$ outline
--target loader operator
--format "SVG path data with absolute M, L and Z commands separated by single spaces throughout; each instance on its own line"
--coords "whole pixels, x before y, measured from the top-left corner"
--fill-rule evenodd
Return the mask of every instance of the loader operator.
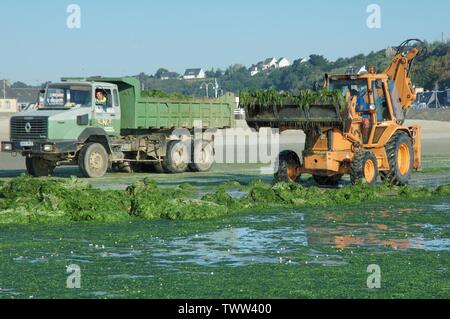
M 103 92 L 104 91 L 98 90 L 96 92 L 96 106 L 97 106 L 103 110 L 103 112 L 107 112 L 107 100 Z
M 361 130 L 363 137 L 364 142 L 367 142 L 369 133 L 371 115 L 370 114 L 370 107 L 368 103 L 367 103 L 365 99 L 366 93 L 367 92 L 365 88 L 361 88 L 358 93 L 357 95 L 357 99 L 356 112 L 360 112 L 362 117 Z

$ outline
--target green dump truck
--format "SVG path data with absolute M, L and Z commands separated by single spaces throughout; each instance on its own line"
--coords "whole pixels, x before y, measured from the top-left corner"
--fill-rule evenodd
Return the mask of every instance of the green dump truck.
M 211 130 L 233 127 L 234 121 L 235 98 L 231 93 L 215 99 L 184 97 L 172 97 L 168 98 L 141 96 L 140 82 L 133 77 L 119 78 L 90 77 L 85 79 L 77 78 L 65 78 L 59 83 L 51 83 L 46 87 L 43 106 L 36 110 L 23 112 L 10 117 L 10 141 L 2 142 L 1 150 L 5 152 L 19 153 L 26 157 L 26 166 L 29 173 L 34 176 L 49 176 L 58 165 L 78 165 L 84 176 L 93 178 L 103 176 L 108 170 L 128 172 L 140 169 L 171 173 L 180 173 L 187 170 L 196 171 L 208 171 L 214 162 L 214 135 Z

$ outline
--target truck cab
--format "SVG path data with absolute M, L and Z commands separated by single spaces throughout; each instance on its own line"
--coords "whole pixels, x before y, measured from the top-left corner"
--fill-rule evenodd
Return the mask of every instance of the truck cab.
M 36 176 L 50 175 L 56 166 L 69 163 L 75 160 L 82 146 L 90 139 L 107 145 L 109 138 L 120 135 L 120 100 L 117 85 L 105 82 L 94 82 L 77 80 L 75 81 L 64 81 L 48 84 L 45 90 L 43 103 L 36 109 L 22 112 L 12 116 L 10 120 L 10 141 L 2 143 L 2 151 L 20 153 L 25 156 L 28 171 Z M 96 96 L 97 92 L 102 93 L 106 100 L 106 106 L 99 105 Z

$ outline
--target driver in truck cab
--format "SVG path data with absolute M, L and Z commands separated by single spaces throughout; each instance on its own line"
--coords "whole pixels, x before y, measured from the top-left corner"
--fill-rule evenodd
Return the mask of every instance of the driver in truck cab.
M 105 96 L 104 92 L 101 90 L 97 90 L 96 93 L 96 106 L 100 108 L 103 112 L 107 112 L 107 99 Z

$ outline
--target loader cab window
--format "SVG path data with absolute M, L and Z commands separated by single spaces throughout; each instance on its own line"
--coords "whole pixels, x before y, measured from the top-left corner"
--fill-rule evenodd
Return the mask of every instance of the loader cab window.
M 381 122 L 385 120 L 390 120 L 390 117 L 386 98 L 385 89 L 383 82 L 380 80 L 373 80 L 372 83 L 373 96 L 376 109 L 377 119 L 378 122 Z
M 337 90 L 341 92 L 344 97 L 348 90 L 351 96 L 361 96 L 368 104 L 367 90 L 368 86 L 367 85 L 367 81 L 364 79 L 356 79 L 346 78 L 342 79 L 331 79 L 329 83 L 329 90 Z

